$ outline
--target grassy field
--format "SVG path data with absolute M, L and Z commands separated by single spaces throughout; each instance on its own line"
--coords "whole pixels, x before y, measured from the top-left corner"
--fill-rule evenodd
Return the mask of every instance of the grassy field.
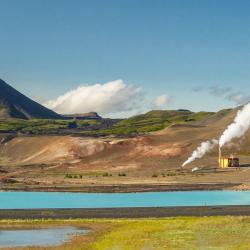
M 145 114 L 139 115 L 126 119 L 124 119 L 118 122 L 114 121 L 96 120 L 79 120 L 75 121 L 71 120 L 43 119 L 34 119 L 30 120 L 14 119 L 0 120 L 0 132 L 18 132 L 28 134 L 37 134 L 62 133 L 69 133 L 70 131 L 75 134 L 84 135 L 112 135 L 110 134 L 119 135 L 133 135 L 142 134 L 162 129 L 173 124 L 181 124 L 204 119 L 213 114 L 212 112 L 200 112 L 196 113 L 186 110 L 161 110 L 157 111 L 151 111 Z
M 112 126 L 111 128 L 94 131 L 84 131 L 83 134 L 87 134 L 89 135 L 93 134 L 98 135 L 108 135 L 112 134 L 117 135 L 131 135 L 144 134 L 150 132 L 157 131 L 167 127 L 173 124 L 185 124 L 191 122 L 199 121 L 204 119 L 214 114 L 213 112 L 199 112 L 195 113 L 188 110 L 154 110 L 143 114 L 124 119 L 117 123 Z
M 160 219 L 131 219 L 109 220 L 105 219 L 91 220 L 75 220 L 61 221 L 63 220 L 52 221 L 48 220 L 44 221 L 35 220 L 31 221 L 0 221 L 0 227 L 20 228 L 53 226 L 64 225 L 71 225 L 73 226 L 92 229 L 91 234 L 84 236 L 75 236 L 68 242 L 58 247 L 50 248 L 21 248 L 24 249 L 35 249 L 80 250 L 161 250 L 182 249 L 186 250 L 197 249 L 238 250 L 249 249 L 250 241 L 250 217 L 231 217 L 183 217 Z
M 29 120 L 15 119 L 9 119 L 5 120 L 0 120 L 0 132 L 17 132 L 35 134 L 42 134 L 52 132 L 57 132 L 64 129 L 84 129 L 87 127 L 91 128 L 93 125 L 97 125 L 99 121 L 93 120 L 81 120 L 75 121 L 71 120 L 67 120 L 45 119 L 33 119 Z

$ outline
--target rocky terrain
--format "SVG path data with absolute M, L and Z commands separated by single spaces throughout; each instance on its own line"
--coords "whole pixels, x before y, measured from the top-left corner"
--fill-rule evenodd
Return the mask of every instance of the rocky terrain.
M 34 189 L 39 188 L 62 188 L 66 190 L 73 188 L 92 188 L 116 185 L 142 185 L 171 185 L 202 184 L 212 183 L 213 185 L 222 184 L 238 187 L 244 184 L 244 190 L 250 182 L 250 170 L 247 166 L 250 162 L 250 133 L 240 140 L 235 141 L 223 150 L 223 155 L 229 155 L 233 153 L 240 157 L 241 164 L 245 166 L 240 169 L 216 169 L 218 153 L 216 148 L 207 154 L 204 158 L 197 160 L 181 169 L 182 164 L 191 153 L 202 141 L 219 137 L 221 133 L 233 119 L 238 110 L 223 110 L 200 121 L 187 124 L 172 125 L 162 130 L 130 138 L 121 138 L 114 136 L 97 137 L 61 136 L 14 136 L 1 134 L 0 154 L 1 178 L 4 187 L 14 187 L 19 188 L 30 187 Z M 195 172 L 190 171 L 195 167 L 200 169 Z

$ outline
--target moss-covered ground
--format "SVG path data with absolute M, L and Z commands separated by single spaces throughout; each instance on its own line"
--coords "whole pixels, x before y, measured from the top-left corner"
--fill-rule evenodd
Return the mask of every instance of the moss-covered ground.
M 134 135 L 143 134 L 154 131 L 160 130 L 173 124 L 183 124 L 196 121 L 200 121 L 214 114 L 211 112 L 199 112 L 195 113 L 187 110 L 156 110 L 146 113 L 118 121 L 107 120 L 103 119 L 97 120 L 79 120 L 75 121 L 71 120 L 43 119 L 33 119 L 29 120 L 15 119 L 0 120 L 0 132 L 11 132 L 9 133 L 17 132 L 27 134 L 64 134 L 62 133 L 93 136 L 104 135 Z
M 73 237 L 70 241 L 60 246 L 51 248 L 37 248 L 33 247 L 21 249 L 35 249 L 80 250 L 160 250 L 182 249 L 187 250 L 195 249 L 238 250 L 249 249 L 250 243 L 250 217 L 239 217 L 222 216 L 218 217 L 181 217 L 161 219 L 122 219 L 68 220 L 46 220 L 16 221 L 6 220 L 0 222 L 0 227 L 21 228 L 33 227 L 32 228 L 53 226 L 68 225 L 84 228 L 88 228 L 92 230 L 88 235 L 77 236 Z

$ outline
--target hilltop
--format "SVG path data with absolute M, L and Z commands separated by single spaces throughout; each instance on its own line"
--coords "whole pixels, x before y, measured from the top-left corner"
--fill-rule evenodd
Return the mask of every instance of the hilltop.
M 200 121 L 213 115 L 213 112 L 197 112 L 197 113 L 186 110 L 155 110 L 143 114 L 124 119 L 113 119 L 103 118 L 94 112 L 84 114 L 68 115 L 60 117 L 60 119 L 31 119 L 27 120 L 21 119 L 16 119 L 0 120 L 0 132 L 11 133 L 34 134 L 40 134 L 44 135 L 53 134 L 67 135 L 72 134 L 82 136 L 108 136 L 112 135 L 117 136 L 124 136 L 126 137 L 144 135 L 154 131 L 160 130 L 175 124 L 189 124 L 193 122 Z
M 88 120 L 86 119 L 93 120 L 98 120 L 103 118 L 97 114 L 99 113 L 95 112 L 89 112 L 87 113 L 77 114 L 73 114 L 63 115 L 64 118 L 68 119 L 83 120 Z
M 32 119 L 36 118 L 43 119 L 58 119 L 62 117 L 53 111 L 51 110 L 50 110 L 36 102 L 27 97 L 18 91 L 2 80 L 0 78 L 0 119 L 12 118 L 27 119 Z
M 175 110 L 153 110 L 143 114 L 124 119 L 104 119 L 95 112 L 84 113 L 80 114 L 58 114 L 51 110 L 50 110 L 22 94 L 2 80 L 0 78 L 0 133 L 11 133 L 34 134 L 40 134 L 44 135 L 51 134 L 73 134 L 89 136 L 118 135 L 116 136 L 131 136 L 140 135 L 154 131 L 160 130 L 175 124 L 188 124 L 188 123 L 202 120 L 212 115 L 212 112 L 200 112 L 196 113 L 185 109 Z

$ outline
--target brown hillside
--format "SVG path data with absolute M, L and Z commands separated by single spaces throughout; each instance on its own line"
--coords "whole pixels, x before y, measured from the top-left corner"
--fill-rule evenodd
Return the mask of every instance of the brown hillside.
M 173 125 L 160 131 L 149 134 L 151 135 L 127 139 L 105 138 L 106 139 L 97 138 L 81 138 L 66 136 L 50 136 L 28 137 L 18 137 L 1 144 L 0 149 L 0 159 L 2 159 L 2 164 L 29 164 L 55 162 L 79 162 L 87 160 L 89 162 L 100 162 L 101 166 L 103 161 L 109 164 L 114 165 L 118 162 L 130 162 L 138 165 L 149 165 L 154 158 L 159 158 L 164 162 L 171 159 L 178 168 L 181 163 L 202 141 L 217 138 L 222 132 L 232 121 L 237 111 L 235 110 L 223 110 L 203 121 L 190 124 L 179 125 Z M 250 134 L 248 133 L 244 139 L 234 145 L 230 145 L 229 150 L 237 151 L 247 154 L 250 147 Z
M 160 131 L 144 136 L 129 138 L 90 138 L 67 136 L 46 136 L 18 137 L 14 138 L 4 135 L 0 136 L 0 172 L 4 173 L 0 179 L 13 178 L 19 183 L 38 183 L 42 186 L 49 184 L 54 185 L 65 185 L 69 186 L 76 185 L 104 185 L 143 183 L 217 183 L 250 183 L 250 168 L 244 168 L 240 171 L 213 170 L 217 165 L 217 148 L 201 159 L 195 161 L 181 170 L 181 165 L 198 145 L 203 141 L 219 137 L 222 131 L 232 122 L 237 110 L 225 110 L 218 113 L 203 121 L 180 125 L 173 125 Z M 225 155 L 233 153 L 240 156 L 241 164 L 250 164 L 250 132 L 243 138 L 222 149 Z M 194 166 L 208 171 L 194 174 L 190 171 Z

